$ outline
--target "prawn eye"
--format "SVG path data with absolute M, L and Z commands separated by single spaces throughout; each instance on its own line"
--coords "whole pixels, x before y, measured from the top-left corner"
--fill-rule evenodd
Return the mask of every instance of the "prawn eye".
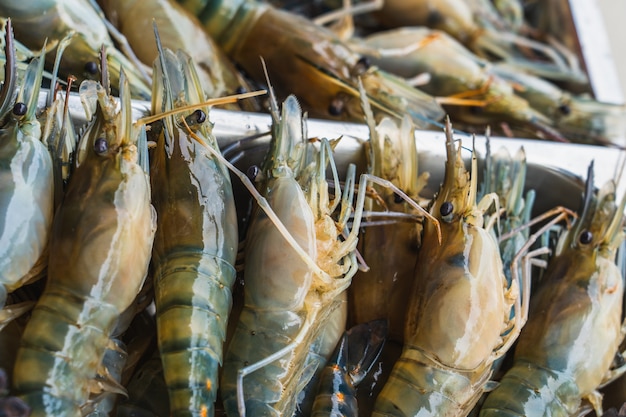
M 235 90 L 235 94 L 243 94 L 247 92 L 246 88 L 242 86 L 240 86 Z
M 13 114 L 17 116 L 21 116 L 25 115 L 27 111 L 27 105 L 21 102 L 16 102 L 12 110 Z
M 189 125 L 195 125 L 202 124 L 205 120 L 206 122 L 206 114 L 203 110 L 197 109 L 190 115 L 186 117 L 185 118 L 186 123 Z
M 331 102 L 328 108 L 328 111 L 331 116 L 339 116 L 343 113 L 345 104 L 343 100 L 339 97 L 335 97 Z
M 440 213 L 442 217 L 444 217 L 448 216 L 452 213 L 454 208 L 452 203 L 450 202 L 445 202 L 441 205 L 440 209 Z
M 85 63 L 84 68 L 85 72 L 86 72 L 93 75 L 97 74 L 98 70 L 98 66 L 96 62 L 92 61 L 89 61 Z
M 399 204 L 403 202 L 404 200 L 399 194 L 395 193 L 394 194 L 394 203 Z
M 96 140 L 94 144 L 94 150 L 97 154 L 101 155 L 105 154 L 108 150 L 108 144 L 105 138 L 101 137 L 97 139 Z
M 427 17 L 427 26 L 435 26 L 440 24 L 444 21 L 444 17 L 443 16 L 440 12 L 436 11 L 430 11 Z
M 359 59 L 355 65 L 354 69 L 355 73 L 359 75 L 362 74 L 368 70 L 371 66 L 371 62 L 369 58 L 364 56 Z
M 246 174 L 249 179 L 253 181 L 255 180 L 258 175 L 259 175 L 260 171 L 259 167 L 256 165 L 251 165 L 247 170 Z
M 206 121 L 206 113 L 203 111 L 199 109 L 198 109 L 194 111 L 193 115 L 195 116 L 196 120 L 197 123 L 200 124 Z
M 558 108 L 558 109 L 562 114 L 566 116 L 570 114 L 571 112 L 571 107 L 566 104 L 561 104 Z
M 593 239 L 593 235 L 590 231 L 586 230 L 585 230 L 580 234 L 579 238 L 579 242 L 584 245 L 591 243 L 592 239 Z

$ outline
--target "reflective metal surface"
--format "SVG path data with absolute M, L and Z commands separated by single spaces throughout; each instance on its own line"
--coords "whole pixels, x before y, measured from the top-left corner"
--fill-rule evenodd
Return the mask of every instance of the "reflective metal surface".
M 535 189 L 538 194 L 534 212 L 539 213 L 558 205 L 563 205 L 576 210 L 580 202 L 583 182 L 590 162 L 595 159 L 595 184 L 597 188 L 614 177 L 620 158 L 620 150 L 598 146 L 560 143 L 536 140 L 491 137 L 491 149 L 496 152 L 500 147 L 506 147 L 512 155 L 523 145 L 528 160 L 527 187 Z M 271 120 L 269 114 L 240 112 L 212 109 L 209 116 L 214 125 L 214 131 L 224 155 L 243 171 L 262 162 L 269 140 L 269 131 Z M 342 138 L 335 152 L 335 160 L 341 176 L 349 163 L 355 163 L 359 172 L 366 170 L 366 159 L 363 144 L 369 137 L 368 126 L 361 124 L 310 119 L 308 123 L 308 132 L 310 137 Z M 445 156 L 445 140 L 443 131 L 416 131 L 417 148 L 419 153 L 419 170 L 430 172 L 430 179 L 424 196 L 428 197 L 437 190 L 442 179 Z M 77 127 L 86 122 L 79 96 L 71 93 L 69 100 L 71 113 Z M 134 101 L 135 120 L 149 113 L 150 102 Z M 475 145 L 480 158 L 485 152 L 485 138 L 477 135 Z M 472 149 L 472 139 L 469 135 L 459 134 L 465 148 Z M 245 198 L 243 188 L 235 181 L 239 198 Z M 620 194 L 626 191 L 626 180 L 619 185 Z M 468 149 L 467 158 L 471 155 Z

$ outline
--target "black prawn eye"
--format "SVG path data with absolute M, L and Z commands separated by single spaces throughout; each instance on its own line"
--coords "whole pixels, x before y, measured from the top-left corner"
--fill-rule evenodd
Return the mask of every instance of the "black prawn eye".
M 562 114 L 566 116 L 570 114 L 571 112 L 571 107 L 566 104 L 561 104 L 558 108 L 558 109 Z
M 394 203 L 399 204 L 403 202 L 405 200 L 399 194 L 395 193 L 394 194 Z
M 454 208 L 452 203 L 450 202 L 445 202 L 441 205 L 440 209 L 440 213 L 442 217 L 445 217 L 451 214 L 452 213 Z
M 106 153 L 108 150 L 108 144 L 105 138 L 99 137 L 101 138 L 96 139 L 95 143 L 94 144 L 94 150 L 97 154 L 101 155 Z
M 355 65 L 354 70 L 358 76 L 359 75 L 362 74 L 368 70 L 371 66 L 371 62 L 369 58 L 364 56 L 359 59 Z
M 92 61 L 85 62 L 84 69 L 86 73 L 94 75 L 98 73 L 98 66 L 96 62 Z
M 251 165 L 247 170 L 246 174 L 249 179 L 253 181 L 255 180 L 258 175 L 259 175 L 260 171 L 259 167 L 256 165 Z
M 235 94 L 243 94 L 247 92 L 246 88 L 242 86 L 240 86 L 235 90 Z
M 592 232 L 588 231 L 589 230 L 584 230 L 579 236 L 579 241 L 580 243 L 585 245 L 591 243 L 593 236 Z
M 25 115 L 27 111 L 27 105 L 21 102 L 16 102 L 12 110 L 13 114 L 17 116 L 21 116 Z
M 328 111 L 331 116 L 339 116 L 343 113 L 345 104 L 343 100 L 339 97 L 335 97 L 331 102 L 328 108 Z
M 195 125 L 202 124 L 205 120 L 206 122 L 206 117 L 207 117 L 205 112 L 199 109 L 197 109 L 190 115 L 186 117 L 185 118 L 186 123 L 189 125 Z
M 200 124 L 206 121 L 206 113 L 203 111 L 199 109 L 198 109 L 194 111 L 193 115 L 195 116 L 196 120 L 197 123 Z

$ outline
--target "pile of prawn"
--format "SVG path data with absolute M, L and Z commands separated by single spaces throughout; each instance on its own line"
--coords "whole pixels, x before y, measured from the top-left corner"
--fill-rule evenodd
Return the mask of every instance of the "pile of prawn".
M 20 63 L 33 58 L 45 40 L 49 66 L 65 35 L 72 34 L 59 70 L 64 79 L 70 74 L 79 80 L 99 78 L 98 49 L 105 44 L 112 88 L 118 88 L 119 68 L 123 65 L 130 81 L 132 97 L 150 100 L 151 67 L 158 50 L 145 36 L 154 20 L 162 30 L 164 47 L 184 50 L 198 65 L 198 74 L 209 97 L 223 96 L 267 87 L 259 57 L 263 58 L 278 97 L 282 99 L 294 93 L 305 111 L 313 117 L 363 122 L 358 80 L 362 82 L 376 118 L 409 115 L 419 128 L 442 129 L 444 113 L 453 114 L 457 128 L 482 133 L 487 123 L 499 135 L 607 145 L 624 148 L 626 106 L 596 101 L 572 41 L 555 39 L 554 26 L 537 20 L 539 5 L 524 7 L 518 0 L 410 0 L 377 0 L 347 1 L 289 2 L 250 0 L 178 0 L 122 1 L 110 0 L 63 0 L 31 1 L 28 8 L 14 0 L 0 3 L 0 17 L 11 17 L 20 42 Z M 260 98 L 221 105 L 232 110 L 261 111 L 269 107 Z M 549 10 L 553 16 L 568 8 L 561 3 Z
M 363 60 L 375 38 L 345 41 L 312 22 L 269 5 L 253 2 L 183 2 L 203 23 L 175 3 L 155 1 L 154 46 L 136 55 L 115 50 L 116 45 L 136 46 L 102 18 L 106 12 L 122 32 L 132 24 L 133 4 L 83 3 L 105 28 L 91 30 L 116 34 L 114 42 L 70 26 L 53 30 L 41 21 L 42 30 L 56 34 L 25 58 L 12 33 L 35 45 L 16 27 L 34 21 L 23 7 L 8 1 L 0 9 L 7 16 L 4 41 L 4 77 L 0 98 L 0 371 L 0 415 L 37 416 L 231 416 L 580 415 L 605 413 L 601 391 L 626 372 L 618 362 L 626 331 L 623 315 L 623 277 L 616 260 L 618 247 L 623 243 L 626 196 L 618 196 L 618 178 L 595 190 L 591 164 L 579 213 L 561 206 L 534 217 L 533 202 L 542 196 L 525 187 L 526 163 L 523 148 L 514 157 L 487 149 L 483 174 L 478 169 L 479 150 L 466 137 L 461 140 L 435 98 L 412 87 L 409 82 Z M 504 80 L 523 77 L 508 66 L 496 69 L 441 33 L 427 32 L 417 50 L 445 41 L 477 76 L 470 89 L 486 97 L 485 111 L 526 123 L 560 140 L 568 124 L 543 115 L 520 96 L 508 101 L 523 110 L 512 116 L 500 95 L 514 94 Z M 267 105 L 272 121 L 265 136 L 271 137 L 263 162 L 243 174 L 222 154 L 209 117 L 212 106 L 257 110 Z M 343 173 L 334 157 L 341 138 L 310 138 L 307 132 L 307 113 L 366 121 L 370 138 L 362 138 L 369 166 L 362 173 L 351 163 Z M 433 196 L 428 173 L 419 170 L 415 137 L 425 125 L 442 127 L 443 181 Z M 191 29 L 205 26 L 212 56 L 192 55 L 193 46 L 178 49 L 173 30 L 183 18 Z M 295 62 L 269 50 L 262 64 L 249 58 L 256 46 L 250 40 L 269 36 L 295 54 Z M 75 130 L 67 102 L 76 83 L 87 125 Z M 50 16 L 67 17 L 72 1 L 37 3 Z M 150 98 L 150 108 L 137 120 L 132 113 L 132 97 Z M 237 72 L 230 58 L 269 90 L 253 91 L 256 84 Z M 95 78 L 85 60 L 80 48 L 94 48 Z M 509 26 L 519 27 L 519 13 L 498 1 L 499 11 L 511 10 Z M 284 27 L 299 28 L 304 38 L 285 39 Z M 247 197 L 238 201 L 232 188 L 243 183 Z M 487 39 L 479 44 L 484 51 L 502 47 Z M 39 94 L 46 81 L 52 84 L 42 105 Z M 446 91 L 443 95 L 464 101 L 463 91 Z

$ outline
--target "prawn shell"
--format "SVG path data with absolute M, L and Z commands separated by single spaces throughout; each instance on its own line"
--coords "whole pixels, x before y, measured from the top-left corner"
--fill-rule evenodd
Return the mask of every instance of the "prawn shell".
M 33 409 L 33 416 L 81 416 L 80 407 L 87 402 L 91 383 L 105 354 L 109 337 L 114 329 L 119 315 L 130 305 L 141 288 L 146 276 L 155 229 L 154 211 L 150 203 L 150 191 L 145 172 L 136 162 L 136 147 L 125 131 L 116 128 L 122 113 L 114 113 L 114 109 L 98 104 L 95 116 L 90 123 L 82 139 L 85 144 L 84 158 L 75 171 L 62 204 L 57 210 L 53 223 L 47 285 L 25 330 L 17 356 L 14 374 L 14 386 Z M 97 139 L 104 139 L 110 146 L 105 153 L 95 154 L 94 144 Z M 108 98 L 101 88 L 96 88 L 104 102 Z
M 157 57 L 158 51 L 154 44 L 146 41 L 145 34 L 153 30 L 153 22 L 158 27 L 163 47 L 175 50 L 181 49 L 190 55 L 197 67 L 200 82 L 208 97 L 218 97 L 233 94 L 240 88 L 250 91 L 251 87 L 217 44 L 206 32 L 196 17 L 178 3 L 165 0 L 144 1 L 104 0 L 99 2 L 110 19 L 124 35 L 138 58 L 145 64 L 151 65 Z M 243 100 L 237 104 L 225 106 L 234 110 L 259 111 L 254 100 Z M 137 18 L 151 15 L 151 19 Z
M 60 74 L 71 74 L 81 80 L 89 79 L 93 80 L 99 77 L 100 72 L 93 73 L 85 69 L 88 64 L 97 68 L 99 49 L 104 45 L 107 49 L 107 58 L 109 75 L 113 86 L 119 85 L 122 67 L 131 81 L 131 88 L 134 97 L 145 99 L 150 98 L 150 90 L 141 69 L 116 48 L 103 19 L 88 0 L 71 0 L 19 1 L 11 0 L 0 3 L 0 16 L 11 16 L 17 38 L 30 49 L 38 50 L 46 43 L 48 50 L 55 48 L 70 31 L 75 32 L 63 54 L 63 58 L 60 62 Z M 55 54 L 47 54 L 48 65 L 53 65 Z
M 531 314 L 543 320 L 529 320 L 523 331 L 524 337 L 519 340 L 515 357 L 550 369 L 570 372 L 576 376 L 581 392 L 590 392 L 600 384 L 604 375 L 598 369 L 609 369 L 621 340 L 620 326 L 621 320 L 623 285 L 620 272 L 614 262 L 601 257 L 594 258 L 591 254 L 576 253 L 555 259 L 546 275 L 552 278 L 539 293 L 533 295 L 531 303 Z M 573 347 L 564 353 L 567 346 Z M 573 256 L 578 258 L 574 263 Z
M 36 261 L 41 257 L 46 246 L 53 215 L 53 190 L 52 162 L 47 149 L 38 136 L 26 134 L 16 125 L 4 131 L 0 140 L 0 216 L 3 220 L 0 224 L 0 271 L 2 271 L 0 282 L 10 292 L 20 286 Z M 36 130 L 39 124 L 35 122 L 32 130 Z
M 221 363 L 228 319 L 232 303 L 232 288 L 235 278 L 234 265 L 238 242 L 237 221 L 232 186 L 227 170 L 219 160 L 210 153 L 209 146 L 219 152 L 210 122 L 206 120 L 207 107 L 190 114 L 170 115 L 153 125 L 156 145 L 151 166 L 151 180 L 154 191 L 154 204 L 159 215 L 158 228 L 153 251 L 154 280 L 158 344 L 169 394 L 171 415 L 213 415 L 218 386 L 218 368 Z M 160 45 L 160 37 L 156 31 L 159 58 L 155 63 L 155 77 L 152 109 L 154 113 L 202 102 L 204 98 L 193 60 L 181 50 L 176 54 Z M 186 127 L 178 117 L 185 117 Z
M 252 265 L 264 265 L 255 270 L 254 279 L 246 279 L 245 304 L 266 310 L 295 310 L 302 309 L 305 297 L 313 279 L 313 274 L 294 251 L 289 249 L 277 250 L 275 242 L 282 239 L 282 235 L 263 213 L 250 227 L 246 258 L 246 263 Z M 267 197 L 271 206 L 275 208 L 279 217 L 296 240 L 312 258 L 316 260 L 315 232 L 313 214 L 309 208 L 299 184 L 290 178 L 279 177 L 275 179 Z M 297 280 L 277 280 L 273 277 L 298 276 Z M 279 212 L 277 205 L 281 207 Z
M 500 257 L 485 257 L 483 253 L 499 253 L 498 247 L 491 235 L 483 229 L 464 224 L 457 223 L 452 225 L 442 224 L 443 239 L 442 244 L 423 244 L 418 254 L 415 285 L 412 291 L 414 301 L 408 310 L 405 334 L 405 343 L 414 348 L 429 352 L 441 362 L 453 368 L 469 370 L 480 367 L 499 343 L 505 316 L 503 312 L 508 311 L 503 294 L 505 281 Z
M 298 97 L 303 108 L 311 116 L 329 119 L 362 121 L 364 117 L 358 90 L 359 77 L 368 92 L 368 99 L 377 104 L 376 110 L 397 116 L 403 111 L 410 114 L 415 122 L 421 126 L 443 116 L 443 111 L 434 98 L 414 88 L 399 78 L 368 65 L 330 30 L 316 25 L 306 18 L 256 2 L 223 2 L 207 5 L 205 11 L 196 10 L 209 33 L 215 38 L 232 60 L 242 67 L 251 78 L 260 82 L 265 79 L 263 67 L 259 62 L 259 55 L 264 59 L 268 74 L 281 74 L 272 81 L 272 86 L 280 98 L 292 93 Z
M 383 389 L 376 400 L 374 416 L 395 416 L 418 415 L 422 412 L 449 417 L 467 415 L 479 399 L 491 373 L 491 366 L 496 357 L 495 353 L 503 344 L 502 336 L 507 329 L 511 307 L 507 299 L 507 287 L 497 242 L 483 226 L 483 215 L 475 200 L 477 183 L 477 160 L 473 156 L 471 173 L 466 170 L 461 154 L 461 144 L 453 140 L 451 126 L 448 120 L 446 128 L 447 157 L 444 180 L 439 192 L 433 202 L 430 211 L 440 222 L 442 240 L 439 241 L 434 223 L 425 222 L 421 246 L 418 252 L 414 283 L 406 319 L 403 351 Z
M 304 305 L 305 297 L 313 280 L 312 273 L 266 216 L 259 211 L 247 233 L 244 308 L 226 356 L 222 381 L 224 405 L 228 414 L 235 414 L 237 409 L 235 394 L 237 371 L 242 366 L 262 359 L 288 345 L 305 323 L 306 311 Z M 299 348 L 289 353 L 282 358 L 244 378 L 244 391 L 246 395 L 246 408 L 251 416 L 279 415 L 278 408 L 295 409 L 296 383 L 302 370 L 293 365 L 303 363 L 315 335 L 313 331 L 308 337 L 307 349 Z M 279 177 L 274 180 L 266 199 L 302 248 L 315 260 L 316 246 L 313 215 L 307 203 L 299 184 L 292 178 Z
M 232 187 L 228 176 L 224 175 L 221 165 L 196 141 L 180 130 L 176 130 L 169 157 L 161 138 L 151 171 L 154 188 L 154 203 L 160 218 L 153 253 L 153 262 L 155 266 L 155 297 L 157 308 L 157 331 L 165 378 L 169 386 L 171 411 L 175 414 L 205 408 L 212 410 L 216 398 L 218 365 L 222 363 L 222 346 L 226 337 L 226 327 L 232 303 L 231 289 L 235 279 L 234 264 L 237 244 L 237 227 Z
M 582 212 L 571 228 L 560 236 L 556 252 L 542 278 L 541 284 L 531 299 L 528 322 L 521 332 L 515 353 L 513 366 L 504 376 L 501 383 L 486 399 L 480 416 L 491 416 L 505 410 L 516 415 L 571 415 L 579 409 L 583 399 L 601 399 L 597 389 L 619 374 L 619 369 L 612 369 L 612 364 L 623 338 L 622 308 L 624 287 L 622 275 L 615 262 L 617 249 L 623 241 L 623 214 L 626 196 L 616 205 L 616 183 L 610 180 L 597 193 L 593 190 L 593 162 L 589 167 Z M 591 401 L 597 415 L 603 414 L 601 401 Z

